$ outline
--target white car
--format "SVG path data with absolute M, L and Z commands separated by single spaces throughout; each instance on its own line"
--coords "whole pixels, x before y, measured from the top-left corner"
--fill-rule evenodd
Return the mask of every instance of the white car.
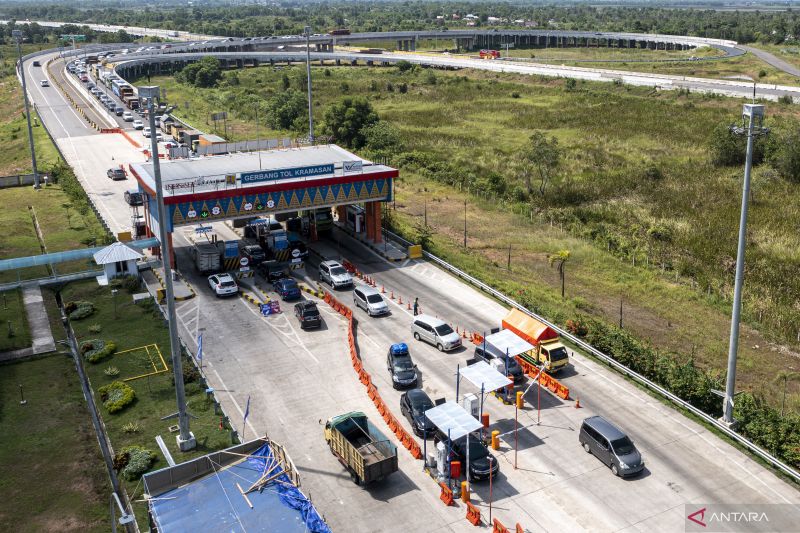
M 122 117 L 124 121 L 128 122 L 132 122 L 134 119 L 133 115 L 131 112 L 127 111 L 123 113 Z
M 211 288 L 215 293 L 217 297 L 233 295 L 238 294 L 239 290 L 237 283 L 231 275 L 227 273 L 214 274 L 216 275 L 209 276 L 208 281 Z
M 41 80 L 40 83 L 41 87 L 49 87 L 49 81 L 47 80 Z
M 140 120 L 133 120 L 132 127 L 137 130 L 142 130 L 144 127 L 144 125 L 142 121 Z
M 144 137 L 151 137 L 151 129 L 148 125 L 147 127 L 143 127 L 142 133 Z

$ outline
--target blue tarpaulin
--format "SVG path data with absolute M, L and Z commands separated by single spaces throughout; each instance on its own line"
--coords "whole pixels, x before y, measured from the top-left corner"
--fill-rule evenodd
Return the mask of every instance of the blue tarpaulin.
M 264 444 L 245 459 L 228 466 L 215 468 L 213 473 L 162 494 L 151 494 L 151 510 L 156 526 L 161 533 L 192 531 L 251 532 L 293 533 L 297 532 L 330 533 L 330 529 L 317 512 L 310 500 L 293 484 L 285 473 L 263 487 L 263 490 L 255 490 L 247 495 L 253 506 L 252 510 L 239 490 L 239 485 L 245 491 L 261 478 L 269 464 L 274 462 L 272 450 L 268 444 Z

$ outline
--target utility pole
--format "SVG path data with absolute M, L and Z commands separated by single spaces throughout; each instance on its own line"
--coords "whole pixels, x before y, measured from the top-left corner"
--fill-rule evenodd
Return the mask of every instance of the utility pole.
M 742 117 L 743 121 L 742 126 L 732 126 L 731 130 L 734 134 L 747 136 L 747 147 L 738 240 L 738 246 L 735 276 L 734 298 L 732 312 L 727 370 L 726 387 L 723 406 L 723 413 L 722 422 L 730 426 L 734 425 L 733 412 L 733 400 L 735 393 L 736 368 L 738 348 L 740 318 L 746 238 L 746 229 L 749 200 L 754 138 L 768 134 L 770 129 L 763 127 L 764 105 L 750 104 L 744 104 Z M 744 126 L 744 121 L 747 121 L 747 127 Z
M 28 133 L 32 167 L 32 171 L 34 178 L 34 189 L 40 189 L 39 174 L 38 174 L 34 142 L 31 121 L 26 81 L 24 65 L 23 66 L 21 51 L 21 44 L 23 37 L 23 32 L 20 30 L 12 30 L 12 36 L 16 42 L 18 54 L 18 62 L 21 79 Z
M 312 96 L 311 74 L 310 61 L 310 44 L 311 26 L 305 26 L 304 31 L 306 38 L 306 59 L 308 104 L 309 124 L 309 141 L 312 146 L 314 143 L 314 126 L 313 119 Z
M 464 248 L 467 248 L 467 199 L 465 199 L 464 202 Z
M 181 451 L 188 451 L 196 448 L 196 440 L 189 427 L 189 416 L 186 409 L 185 394 L 183 378 L 181 350 L 178 334 L 173 285 L 171 247 L 168 239 L 167 222 L 159 160 L 155 121 L 155 99 L 159 97 L 159 87 L 155 86 L 139 87 L 139 97 L 147 99 L 149 123 L 151 134 L 151 156 L 157 200 L 158 225 L 161 255 L 164 271 L 171 353 L 178 410 L 176 414 L 179 424 L 178 446 Z

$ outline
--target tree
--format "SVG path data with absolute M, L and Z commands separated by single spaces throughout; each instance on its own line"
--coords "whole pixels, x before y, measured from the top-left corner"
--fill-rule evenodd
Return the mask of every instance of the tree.
M 306 108 L 306 98 L 301 92 L 291 89 L 284 92 L 276 94 L 267 101 L 266 106 L 266 122 L 272 129 L 283 129 L 285 130 L 295 128 L 295 122 L 300 118 L 305 116 Z
M 558 144 L 558 140 L 553 136 L 549 141 L 543 133 L 537 131 L 530 138 L 529 144 L 522 154 L 523 163 L 522 168 L 528 194 L 533 192 L 531 177 L 535 173 L 539 181 L 538 192 L 543 198 L 549 183 L 557 172 L 561 164 L 561 151 Z
M 330 106 L 325 114 L 323 130 L 333 137 L 333 141 L 342 143 L 351 148 L 361 148 L 365 143 L 365 129 L 379 121 L 379 117 L 367 100 L 362 97 L 348 97 Z
M 396 66 L 400 72 L 406 72 L 413 69 L 414 68 L 414 64 L 406 60 L 401 60 L 396 63 Z
M 548 254 L 548 261 L 551 267 L 556 264 L 558 270 L 561 283 L 561 292 L 562 300 L 565 296 L 565 265 L 570 257 L 570 252 L 567 250 L 561 250 L 553 254 Z
M 402 138 L 398 129 L 390 123 L 385 121 L 380 121 L 376 123 L 365 127 L 362 131 L 364 135 L 366 147 L 376 152 L 402 151 Z
M 746 150 L 747 140 L 746 135 L 739 135 L 732 132 L 729 124 L 723 123 L 719 123 L 713 131 L 710 142 L 711 156 L 711 161 L 714 166 L 732 166 L 744 164 L 746 159 Z M 754 141 L 753 160 L 753 164 L 758 164 L 763 160 L 765 144 L 763 137 L 757 137 Z
M 769 161 L 771 165 L 783 178 L 795 183 L 800 183 L 800 125 L 797 125 L 782 134 L 776 135 L 776 138 L 770 141 L 770 148 Z
M 178 81 L 184 83 L 200 87 L 206 88 L 214 86 L 218 80 L 222 79 L 222 73 L 220 63 L 216 58 L 207 55 L 200 60 L 183 68 L 177 77 Z

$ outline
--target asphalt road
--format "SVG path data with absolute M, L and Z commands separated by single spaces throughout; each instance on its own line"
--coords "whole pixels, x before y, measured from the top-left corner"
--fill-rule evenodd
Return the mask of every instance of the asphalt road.
M 800 69 L 789 63 L 764 50 L 755 47 L 740 45 L 741 48 L 753 54 L 774 67 L 794 76 L 800 77 Z
M 537 396 L 533 389 L 526 394 L 527 408 L 521 413 L 517 470 L 513 465 L 513 409 L 489 397 L 484 404 L 494 427 L 502 430 L 501 473 L 493 486 L 494 514 L 509 526 L 519 521 L 527 530 L 568 531 L 578 530 L 679 531 L 685 527 L 686 505 L 692 510 L 704 503 L 800 503 L 798 491 L 710 432 L 626 382 L 623 378 L 588 358 L 573 353 L 572 366 L 563 379 L 583 406 L 581 410 L 542 391 L 540 419 L 536 411 Z M 203 332 L 209 381 L 235 426 L 240 425 L 247 396 L 251 396 L 251 414 L 245 436 L 266 433 L 286 445 L 316 506 L 336 531 L 452 531 L 473 530 L 464 519 L 464 507 L 445 508 L 438 499 L 438 488 L 404 449 L 399 449 L 401 471 L 367 491 L 355 486 L 325 446 L 319 421 L 351 409 L 362 409 L 388 434 L 349 363 L 344 320 L 321 304 L 326 325 L 322 331 L 300 332 L 288 306 L 281 315 L 263 318 L 243 298 L 217 300 L 206 287 L 204 278 L 193 271 L 188 253 L 187 230 L 179 229 L 175 237 L 180 268 L 198 292 L 197 298 L 178 304 L 180 334 L 190 348 L 195 346 L 198 333 Z M 326 258 L 348 258 L 404 300 L 419 296 L 424 311 L 445 318 L 458 327 L 481 332 L 497 325 L 506 311 L 497 303 L 422 260 L 391 264 L 338 231 L 333 238 L 312 245 Z M 106 179 L 104 169 L 119 163 L 143 160 L 143 155 L 118 134 L 98 134 L 66 103 L 56 88 L 31 87 L 31 94 L 59 145 L 103 215 L 114 228 L 123 228 L 131 213 L 120 193 L 134 184 Z M 389 385 L 383 359 L 390 343 L 409 342 L 425 388 L 432 397 L 455 398 L 455 365 L 467 361 L 469 350 L 447 355 L 411 339 L 409 310 L 394 303 L 392 317 L 373 319 L 356 310 L 360 352 L 384 399 L 399 419 L 398 394 Z M 628 480 L 613 478 L 608 469 L 578 447 L 576 431 L 583 417 L 601 413 L 628 431 L 642 451 L 648 468 L 642 476 Z M 474 499 L 487 517 L 488 486 L 476 483 Z M 224 223 L 214 225 L 223 239 L 234 236 Z M 348 304 L 352 296 L 345 290 L 338 296 Z M 461 392 L 475 390 L 462 381 Z

